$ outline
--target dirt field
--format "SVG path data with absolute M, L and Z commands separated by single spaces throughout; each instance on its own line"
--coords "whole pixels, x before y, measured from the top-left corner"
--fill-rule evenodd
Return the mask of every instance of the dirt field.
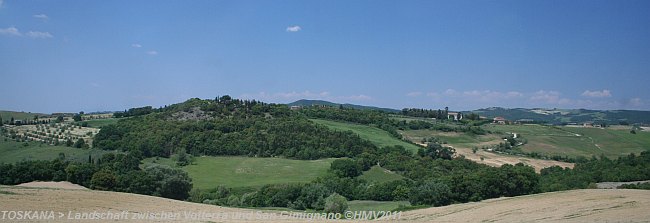
M 462 204 L 404 212 L 400 219 L 411 222 L 650 222 L 650 191 L 644 190 L 609 190 L 593 189 L 591 190 L 579 190 L 549 193 L 509 198 L 492 199 L 474 203 Z
M 73 184 L 69 182 L 28 182 L 30 183 L 25 183 L 17 185 L 17 186 L 21 187 L 42 188 L 65 189 L 86 189 L 87 191 L 87 188 L 76 184 Z
M 121 213 L 128 210 L 128 219 L 118 219 L 118 222 L 299 222 L 291 219 L 268 221 L 262 219 L 258 221 L 256 217 L 260 215 L 257 210 L 221 207 L 212 205 L 192 203 L 150 196 L 115 192 L 72 189 L 60 189 L 70 187 L 69 183 L 50 183 L 27 184 L 40 187 L 0 186 L 0 211 L 28 211 L 55 211 L 55 219 L 23 221 L 9 221 L 0 219 L 1 222 L 117 222 L 110 219 L 100 220 L 75 220 L 75 214 L 98 212 L 99 213 Z M 218 216 L 211 216 L 194 219 L 185 217 L 185 213 L 207 213 L 232 214 L 225 220 Z M 153 219 L 130 219 L 134 216 L 142 217 L 141 213 L 145 216 L 154 215 Z M 56 188 L 42 188 L 43 185 Z M 178 216 L 173 218 L 161 216 L 169 216 Z M 59 218 L 60 212 L 64 215 Z M 236 219 L 238 214 L 240 219 Z
M 513 222 L 530 222 L 534 221 L 549 222 L 641 222 L 650 220 L 650 190 L 606 190 L 592 189 L 550 193 L 510 198 L 493 199 L 480 202 L 454 205 L 403 212 L 399 222 L 478 222 L 482 221 Z M 47 222 L 107 222 L 111 220 L 74 220 L 76 213 L 108 213 L 121 213 L 128 210 L 128 218 L 142 214 L 161 216 L 165 214 L 178 213 L 178 218 L 171 220 L 152 219 L 146 220 L 121 219 L 111 222 L 323 222 L 316 220 L 300 220 L 283 216 L 277 211 L 262 211 L 248 209 L 230 208 L 185 202 L 149 196 L 114 192 L 71 189 L 56 189 L 9 186 L 0 186 L 0 203 L 3 211 L 15 211 L 24 210 L 56 212 L 57 218 L 47 220 Z M 201 213 L 212 214 L 197 218 L 185 218 L 184 212 Z M 359 222 L 348 220 L 331 220 L 325 222 Z M 274 219 L 262 219 L 272 215 L 280 216 Z M 50 183 L 49 186 L 56 187 L 58 183 Z M 34 220 L 24 221 L 18 222 L 39 222 Z M 64 215 L 59 218 L 59 212 Z M 223 216 L 229 216 L 225 220 Z M 236 214 L 240 215 L 238 220 Z M 65 187 L 70 186 L 64 183 Z
M 479 150 L 474 154 L 470 148 L 454 147 L 457 155 L 463 155 L 467 159 L 471 160 L 475 162 L 485 164 L 490 166 L 499 167 L 505 164 L 509 164 L 514 165 L 518 163 L 523 163 L 533 167 L 535 171 L 539 173 L 541 169 L 548 167 L 555 166 L 574 168 L 574 164 L 572 163 L 561 162 L 552 160 L 547 160 L 537 159 L 525 157 L 520 157 L 508 155 L 503 155 L 485 151 L 483 150 Z M 427 144 L 415 143 L 424 146 Z
M 539 173 L 541 169 L 548 167 L 555 166 L 574 168 L 574 164 L 572 163 L 561 162 L 552 160 L 547 160 L 537 159 L 525 157 L 520 157 L 508 155 L 504 155 L 488 152 L 483 150 L 479 150 L 474 154 L 471 149 L 467 148 L 455 148 L 458 155 L 464 155 L 466 159 L 492 166 L 498 167 L 504 164 L 512 164 L 523 163 L 532 167 L 536 169 L 534 170 Z M 482 156 L 483 160 L 480 160 Z

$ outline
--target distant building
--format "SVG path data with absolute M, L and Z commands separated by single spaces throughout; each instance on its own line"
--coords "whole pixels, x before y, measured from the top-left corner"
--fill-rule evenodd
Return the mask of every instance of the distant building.
M 295 106 L 290 106 L 290 109 L 293 110 L 299 110 L 303 107 L 299 106 L 293 105 Z
M 456 112 L 448 112 L 448 115 L 447 119 L 451 119 L 455 121 L 458 121 L 463 119 L 462 113 Z
M 508 120 L 502 117 L 496 117 L 493 119 L 493 123 L 500 124 L 507 124 Z

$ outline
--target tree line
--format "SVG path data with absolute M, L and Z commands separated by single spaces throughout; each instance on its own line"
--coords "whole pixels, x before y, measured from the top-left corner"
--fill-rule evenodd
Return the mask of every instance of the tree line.
M 65 159 L 65 155 L 61 153 L 58 158 L 51 161 L 38 160 L 22 161 L 12 164 L 0 164 L 0 184 L 7 185 L 13 185 L 35 181 L 67 181 L 93 189 L 124 192 L 157 196 L 174 199 L 183 200 L 187 198 L 192 187 L 192 181 L 184 171 L 166 166 L 149 166 L 144 169 L 139 168 L 141 156 L 131 154 L 118 154 L 108 153 L 94 160 L 90 155 L 87 163 L 70 162 Z

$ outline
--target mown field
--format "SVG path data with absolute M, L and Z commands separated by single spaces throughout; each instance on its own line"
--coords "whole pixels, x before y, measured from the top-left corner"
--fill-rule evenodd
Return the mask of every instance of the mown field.
M 40 116 L 38 117 L 46 116 L 46 114 L 38 113 L 23 112 L 7 111 L 0 111 L 0 117 L 1 117 L 3 121 L 9 121 L 12 117 L 16 120 L 33 120 L 34 116 L 36 115 Z
M 86 162 L 88 159 L 88 155 L 95 157 L 101 157 L 104 153 L 109 153 L 112 151 L 106 151 L 94 149 L 84 149 L 61 146 L 53 146 L 38 142 L 16 142 L 9 139 L 5 142 L 6 137 L 0 137 L 0 163 L 13 163 L 25 160 L 52 160 L 58 158 L 60 153 L 64 153 L 68 160 L 80 162 Z
M 484 128 L 491 131 L 500 132 L 511 132 L 519 134 L 529 142 L 521 148 L 526 152 L 536 152 L 551 155 L 557 155 L 573 157 L 580 156 L 591 157 L 593 154 L 597 156 L 601 154 L 613 158 L 631 153 L 637 153 L 650 149 L 650 132 L 637 132 L 637 134 L 631 134 L 629 130 L 571 127 L 556 127 L 537 125 L 486 125 Z
M 312 121 L 319 124 L 324 125 L 332 129 L 343 131 L 351 131 L 357 134 L 362 138 L 370 141 L 377 146 L 381 147 L 399 145 L 411 151 L 416 152 L 420 147 L 400 140 L 392 136 L 387 132 L 381 129 L 365 125 L 356 124 L 339 122 L 326 120 L 316 119 L 309 119 Z
M 464 133 L 460 132 L 459 133 L 453 132 L 445 132 L 434 130 L 423 129 L 421 130 L 412 130 L 400 131 L 400 133 L 408 139 L 414 142 L 421 142 L 423 138 L 428 138 L 433 137 L 437 138 L 443 143 L 449 144 L 458 147 L 462 147 L 471 148 L 475 146 L 479 146 L 484 144 L 495 143 L 499 143 L 501 139 L 502 135 L 498 134 L 477 135 Z
M 105 119 L 97 119 L 82 121 L 88 123 L 88 127 L 96 128 L 100 128 L 104 126 L 117 123 L 121 118 L 109 118 Z
M 410 203 L 407 201 L 378 201 L 360 200 L 348 201 L 348 210 L 351 211 L 391 211 L 401 206 L 410 206 Z
M 320 176 L 324 175 L 330 167 L 331 162 L 335 160 L 334 158 L 317 160 L 295 160 L 279 158 L 228 157 L 196 157 L 194 163 L 181 168 L 188 172 L 193 181 L 194 188 L 205 189 L 211 189 L 221 185 L 234 188 L 241 187 L 258 187 L 267 184 L 292 183 L 306 183 L 311 181 Z M 175 163 L 171 159 L 165 158 L 148 158 L 143 161 L 145 166 L 154 163 L 175 166 Z

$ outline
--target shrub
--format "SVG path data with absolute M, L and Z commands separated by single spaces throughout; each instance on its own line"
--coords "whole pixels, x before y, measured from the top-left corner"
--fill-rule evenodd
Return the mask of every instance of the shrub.
M 325 202 L 324 211 L 328 213 L 341 213 L 345 212 L 348 208 L 347 199 L 344 197 L 336 193 L 332 193 L 330 196 L 325 199 Z

